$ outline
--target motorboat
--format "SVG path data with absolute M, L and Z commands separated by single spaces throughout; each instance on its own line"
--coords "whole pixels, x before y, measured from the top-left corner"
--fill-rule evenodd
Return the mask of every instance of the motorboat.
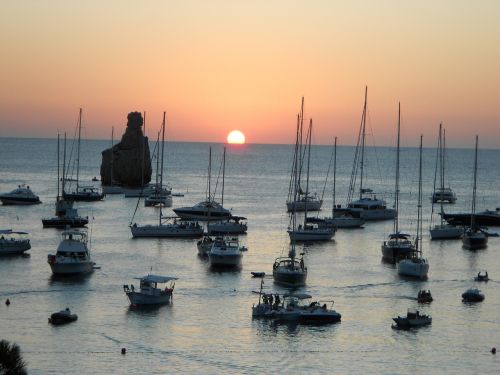
M 479 212 L 473 213 L 442 213 L 442 217 L 449 223 L 453 225 L 460 226 L 470 226 L 471 222 L 471 217 L 475 217 L 474 218 L 476 225 L 481 226 L 500 226 L 500 207 L 498 207 L 494 210 L 487 210 Z
M 88 240 L 86 232 L 76 229 L 62 231 L 62 240 L 59 245 L 55 255 L 51 254 L 48 255 L 47 261 L 54 275 L 72 275 L 89 273 L 93 271 L 95 264 L 92 260 L 90 255 L 90 251 L 87 245 Z
M 488 272 L 486 270 L 484 274 L 483 275 L 480 271 L 474 279 L 475 281 L 482 282 L 488 282 L 489 280 Z
M 404 233 L 391 233 L 387 241 L 384 241 L 381 247 L 383 259 L 390 262 L 395 262 L 402 259 L 410 257 L 415 250 L 415 245 L 410 239 L 411 235 Z
M 296 202 L 292 200 L 286 202 L 288 212 L 297 211 L 295 212 L 313 211 L 317 211 L 321 210 L 321 205 L 322 207 L 323 200 L 318 197 L 316 193 L 312 194 L 307 194 L 303 193 L 298 195 Z
M 332 299 L 332 301 L 314 301 L 310 302 L 308 306 L 302 309 L 300 317 L 300 323 L 305 324 L 327 324 L 339 322 L 341 321 L 341 314 L 336 311 L 332 308 L 334 303 Z M 328 307 L 327 303 L 330 303 L 330 307 Z
M 203 228 L 197 221 L 183 220 L 173 217 L 162 217 L 160 223 L 156 225 L 139 225 L 136 223 L 130 226 L 131 232 L 133 237 L 159 237 L 182 238 L 195 238 L 203 236 Z
M 25 237 L 29 234 L 27 232 L 19 231 L 14 231 L 10 229 L 5 230 L 0 230 L 0 256 L 5 255 L 15 255 L 22 254 L 31 248 L 30 240 Z
M 303 254 L 302 254 L 300 260 L 296 259 L 294 254 L 295 250 L 293 250 L 293 255 L 291 250 L 288 257 L 280 257 L 276 259 L 273 265 L 273 278 L 275 283 L 286 286 L 295 287 L 301 286 L 305 285 L 307 277 L 307 268 L 304 263 Z
M 164 188 L 160 190 L 156 189 L 154 193 L 146 197 L 144 203 L 146 207 L 158 206 L 161 205 L 165 207 L 171 207 L 173 202 L 171 192 L 168 190 Z
M 73 200 L 66 200 L 60 196 L 55 203 L 56 208 L 55 212 L 56 216 L 52 217 L 42 218 L 43 227 L 53 227 L 57 228 L 76 227 L 83 227 L 88 224 L 88 217 L 79 216 L 77 208 L 73 208 Z
M 222 206 L 221 204 L 213 200 L 205 200 L 191 207 L 184 207 L 174 208 L 173 210 L 177 216 L 183 219 L 190 219 L 207 221 L 216 220 L 227 220 L 232 216 L 230 211 Z
M 451 188 L 447 187 L 445 188 L 438 188 L 433 194 L 431 198 L 433 203 L 437 203 L 441 202 L 446 203 L 451 203 L 451 204 L 455 203 L 457 199 L 456 195 Z
M 197 242 L 198 255 L 202 256 L 207 256 L 211 248 L 214 241 L 214 238 L 208 235 L 204 235 L 202 239 Z
M 211 266 L 216 267 L 220 266 L 235 267 L 240 266 L 243 255 L 241 246 L 237 237 L 221 236 L 215 237 L 215 239 L 208 253 L 209 261 Z
M 330 240 L 334 235 L 336 231 L 336 227 L 324 227 L 322 228 L 315 224 L 307 224 L 300 225 L 296 228 L 288 228 L 287 232 L 288 232 L 291 241 L 303 242 L 320 241 L 326 241 Z
M 420 290 L 418 293 L 417 297 L 417 301 L 420 303 L 428 303 L 433 301 L 433 298 L 431 294 L 430 290 Z
M 358 217 L 355 217 L 347 213 L 343 213 L 337 216 L 321 218 L 313 217 L 307 217 L 307 223 L 315 224 L 322 228 L 342 228 L 346 229 L 353 228 L 361 228 L 365 224 L 365 220 Z
M 261 280 L 260 291 L 251 291 L 254 293 L 259 294 L 259 299 L 257 304 L 252 305 L 252 318 L 265 318 L 272 319 L 276 318 L 276 315 L 283 307 L 281 303 L 282 302 L 279 294 L 267 293 L 263 292 L 263 288 L 264 280 Z
M 231 216 L 227 221 L 209 222 L 207 225 L 207 231 L 209 235 L 220 235 L 229 234 L 233 235 L 238 234 L 246 234 L 248 227 L 247 222 L 241 220 L 246 220 L 246 217 L 236 216 Z
M 362 196 L 357 200 L 348 203 L 347 212 L 351 215 L 362 219 L 366 221 L 374 221 L 394 219 L 396 215 L 396 209 L 388 208 L 386 201 L 382 199 L 378 199 L 375 193 L 370 189 L 362 189 Z
M 22 184 L 15 189 L 8 193 L 0 194 L 0 199 L 4 205 L 25 205 L 40 204 L 41 202 L 38 196 L 33 193 L 29 186 Z
M 52 313 L 49 319 L 48 318 L 48 322 L 54 325 L 58 325 L 70 323 L 75 321 L 79 318 L 76 314 L 72 314 L 69 308 L 64 309 L 66 310 L 62 310 L 58 312 Z
M 404 329 L 417 328 L 428 325 L 432 324 L 432 319 L 429 315 L 421 314 L 417 309 L 416 311 L 408 310 L 406 317 L 399 316 L 392 319 L 396 324 L 392 326 L 395 328 Z
M 484 300 L 485 296 L 479 289 L 475 288 L 471 288 L 462 294 L 462 300 L 465 302 L 480 302 Z
M 140 282 L 138 292 L 133 285 L 125 285 L 122 287 L 132 306 L 159 305 L 169 303 L 172 298 L 173 291 L 175 287 L 175 282 L 178 278 L 169 276 L 165 276 L 148 274 L 147 276 L 137 278 Z M 159 287 L 158 284 L 164 284 L 166 287 Z
M 326 324 L 340 322 L 342 315 L 333 309 L 328 307 L 326 302 L 313 301 L 309 302 L 313 296 L 305 293 L 292 293 L 290 294 L 285 294 L 283 297 L 284 302 L 282 308 L 277 310 L 274 315 L 275 319 L 288 322 L 295 322 L 303 324 Z M 333 301 L 328 301 L 333 307 Z

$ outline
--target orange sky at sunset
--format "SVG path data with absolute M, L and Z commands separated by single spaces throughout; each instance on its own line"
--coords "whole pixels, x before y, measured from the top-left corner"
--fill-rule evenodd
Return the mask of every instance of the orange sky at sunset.
M 55 137 L 62 131 L 74 132 L 79 108 L 83 107 L 87 138 L 109 139 L 112 125 L 118 135 L 123 132 L 128 111 L 146 111 L 148 127 L 156 132 L 161 123 L 163 110 L 167 111 L 167 140 L 224 142 L 230 130 L 240 129 L 249 143 L 292 143 L 301 97 L 305 96 L 305 118 L 313 117 L 315 143 L 328 144 L 338 135 L 340 144 L 355 144 L 363 103 L 364 87 L 368 84 L 368 109 L 376 145 L 394 144 L 398 100 L 402 107 L 402 136 L 406 145 L 416 145 L 420 133 L 434 146 L 440 120 L 447 129 L 447 144 L 451 147 L 473 147 L 475 133 L 479 134 L 481 147 L 500 148 L 500 21 L 500 1 L 423 0 L 309 1 L 194 1 L 151 1 L 111 0 L 106 1 L 4 0 L 0 17 L 1 64 L 0 119 L 0 137 Z

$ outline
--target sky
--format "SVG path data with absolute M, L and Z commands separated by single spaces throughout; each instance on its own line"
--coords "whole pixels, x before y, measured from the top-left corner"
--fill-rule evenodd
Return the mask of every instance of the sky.
M 230 130 L 241 129 L 249 143 L 293 143 L 301 98 L 305 97 L 305 119 L 313 119 L 313 143 L 330 145 L 336 135 L 340 144 L 356 144 L 366 85 L 368 89 L 368 127 L 375 145 L 394 145 L 396 134 L 398 101 L 401 105 L 402 144 L 416 146 L 421 132 L 430 145 L 435 145 L 439 123 L 444 122 L 448 147 L 474 147 L 474 135 L 479 134 L 481 147 L 500 148 L 500 0 L 354 0 L 350 1 L 320 0 L 303 1 L 291 0 L 181 0 L 105 0 L 68 1 L 64 0 L 3 0 L 0 15 L 0 137 L 56 137 L 58 132 L 74 133 L 79 109 L 83 107 L 85 134 L 88 138 L 109 139 L 114 125 L 116 135 L 124 132 L 127 114 L 132 111 L 146 112 L 146 131 L 152 139 L 161 125 L 163 111 L 167 112 L 167 139 L 173 141 L 224 142 Z

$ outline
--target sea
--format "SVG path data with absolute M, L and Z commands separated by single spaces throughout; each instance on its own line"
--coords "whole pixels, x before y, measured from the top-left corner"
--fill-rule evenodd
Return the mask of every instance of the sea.
M 21 184 L 28 184 L 44 203 L 33 206 L 0 206 L 0 228 L 28 231 L 32 246 L 25 256 L 0 258 L 0 338 L 19 345 L 30 374 L 269 374 L 276 373 L 299 374 L 489 374 L 499 372 L 500 358 L 490 350 L 500 345 L 500 238 L 490 237 L 487 249 L 472 251 L 464 249 L 460 240 L 430 241 L 428 226 L 439 221 L 439 206 L 432 211 L 430 198 L 434 185 L 436 161 L 436 139 L 424 139 L 423 160 L 423 255 L 430 263 L 429 279 L 421 281 L 400 278 L 394 265 L 381 261 L 381 245 L 393 228 L 393 221 L 369 222 L 361 229 L 339 229 L 331 241 L 298 246 L 309 270 L 307 285 L 298 291 L 312 295 L 315 300 L 334 301 L 333 308 L 342 315 L 341 323 L 319 326 L 295 325 L 252 319 L 251 306 L 257 303 L 261 279 L 251 277 L 251 271 L 265 272 L 263 291 L 283 294 L 290 291 L 273 283 L 272 265 L 276 257 L 288 254 L 290 219 L 286 209 L 294 146 L 262 144 L 228 145 L 224 185 L 224 206 L 248 220 L 248 233 L 239 239 L 248 248 L 239 270 L 223 271 L 210 269 L 208 262 L 197 255 L 196 239 L 132 239 L 129 223 L 157 223 L 160 210 L 121 195 L 109 195 L 101 202 L 76 202 L 79 213 L 92 219 L 88 226 L 92 257 L 99 268 L 84 278 L 53 278 L 46 256 L 55 252 L 61 238 L 61 229 L 43 229 L 41 218 L 53 215 L 57 189 L 57 139 L 0 138 L 0 192 L 9 192 Z M 173 207 L 192 206 L 206 198 L 209 150 L 213 153 L 211 189 L 220 202 L 222 187 L 221 163 L 224 144 L 166 142 L 164 176 L 174 192 L 182 195 L 173 197 Z M 474 149 L 449 149 L 446 155 L 445 182 L 457 193 L 457 204 L 444 206 L 445 212 L 471 212 Z M 366 149 L 364 185 L 393 207 L 396 147 L 371 147 Z M 137 278 L 150 273 L 177 277 L 172 303 L 155 309 L 131 308 L 123 290 L 123 285 L 138 284 Z M 400 229 L 412 235 L 416 234 L 419 148 L 401 148 Z M 500 150 L 479 149 L 476 210 L 493 209 L 500 205 Z M 309 189 L 324 197 L 323 210 L 309 215 L 330 216 L 333 202 L 333 146 L 312 146 Z M 100 186 L 92 177 L 100 177 L 101 152 L 110 146 L 110 140 L 86 140 L 81 143 L 80 184 Z M 337 147 L 335 202 L 346 204 L 355 150 L 353 146 Z M 415 330 L 404 331 L 391 329 L 393 316 L 405 315 L 410 308 L 432 316 L 432 325 Z M 76 322 L 62 326 L 48 325 L 49 314 L 68 307 L 79 316 Z M 479 287 L 487 297 L 481 304 L 462 303 L 461 294 L 470 287 Z M 417 304 L 416 297 L 420 289 L 430 289 L 435 299 L 431 304 Z M 473 281 L 475 274 L 488 269 L 491 279 L 487 284 Z M 74 141 L 67 140 L 67 159 L 75 160 Z M 174 215 L 170 208 L 165 208 L 164 215 Z

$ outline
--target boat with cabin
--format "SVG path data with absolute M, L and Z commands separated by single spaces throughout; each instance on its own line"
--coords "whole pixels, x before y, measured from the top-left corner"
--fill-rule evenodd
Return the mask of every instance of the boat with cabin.
M 132 306 L 160 305 L 169 303 L 172 298 L 173 291 L 175 287 L 175 280 L 179 279 L 175 277 L 148 274 L 147 276 L 135 278 L 141 281 L 140 282 L 138 291 L 133 285 L 124 285 L 123 287 L 124 291 Z M 161 287 L 158 285 L 166 285 Z
M 396 324 L 392 326 L 393 328 L 404 329 L 417 328 L 429 325 L 432 323 L 432 318 L 428 315 L 422 314 L 417 310 L 408 310 L 407 315 L 402 317 L 400 316 L 392 319 Z
M 88 243 L 87 233 L 84 231 L 76 229 L 70 229 L 62 232 L 62 240 L 58 246 L 56 254 L 48 254 L 47 261 L 54 275 L 72 275 L 83 274 L 93 272 L 95 264 L 92 260 L 90 254 L 90 250 L 87 245 Z
M 243 256 L 243 250 L 241 246 L 237 237 L 221 236 L 217 236 L 213 242 L 208 254 L 210 266 L 215 267 L 237 267 L 241 265 L 241 261 Z
M 31 247 L 30 241 L 27 237 L 28 233 L 23 231 L 14 231 L 10 229 L 0 230 L 0 256 L 11 255 L 19 255 L 32 248 Z
M 38 204 L 42 203 L 37 195 L 33 193 L 29 186 L 25 184 L 21 184 L 15 189 L 8 193 L 0 194 L 0 201 L 5 205 L 29 205 Z

